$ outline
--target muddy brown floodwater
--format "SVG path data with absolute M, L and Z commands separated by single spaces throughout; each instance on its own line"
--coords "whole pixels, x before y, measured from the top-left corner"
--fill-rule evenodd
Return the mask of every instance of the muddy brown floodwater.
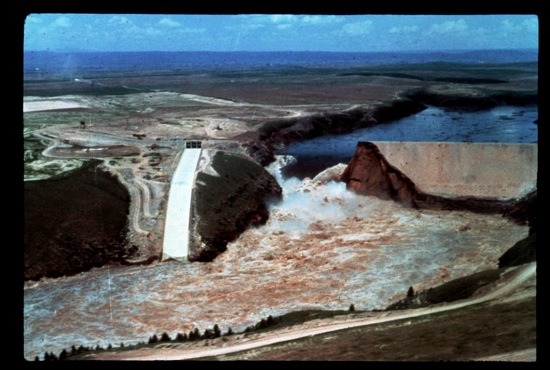
M 47 351 L 59 352 L 74 345 L 92 346 L 145 341 L 153 334 L 187 332 L 196 327 L 203 330 L 217 324 L 224 332 L 228 328 L 239 331 L 265 317 L 303 309 L 347 309 L 352 302 L 358 310 L 382 309 L 406 295 L 407 288 L 412 285 L 417 290 L 496 266 L 500 255 L 528 233 L 528 227 L 514 224 L 500 216 L 448 211 L 422 211 L 407 209 L 393 202 L 353 194 L 345 189 L 345 184 L 330 182 L 322 185 L 297 181 L 289 184 L 283 184 L 285 200 L 271 209 L 271 217 L 266 225 L 245 231 L 235 242 L 228 244 L 228 250 L 212 262 L 203 264 L 172 262 L 140 266 L 101 267 L 83 274 L 28 284 L 24 292 L 25 357 L 32 358 Z

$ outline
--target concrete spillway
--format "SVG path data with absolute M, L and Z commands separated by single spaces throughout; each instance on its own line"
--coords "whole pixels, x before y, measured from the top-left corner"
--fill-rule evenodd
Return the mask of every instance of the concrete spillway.
M 428 193 L 446 196 L 467 196 L 501 198 L 517 198 L 535 188 L 537 184 L 538 158 L 538 144 L 479 143 L 419 142 L 374 142 L 380 151 L 391 164 L 404 173 L 415 183 L 418 189 Z
M 201 148 L 188 148 L 184 150 L 177 167 L 173 175 L 170 188 L 166 214 L 164 233 L 162 260 L 170 259 L 183 260 L 187 260 L 188 252 L 192 191 L 195 179 L 195 173 L 201 153 Z

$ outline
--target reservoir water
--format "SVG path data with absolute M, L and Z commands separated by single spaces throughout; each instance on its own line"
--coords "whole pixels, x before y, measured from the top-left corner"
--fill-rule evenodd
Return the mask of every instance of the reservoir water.
M 490 109 L 470 111 L 445 109 L 431 106 L 419 113 L 388 123 L 360 129 L 350 133 L 341 135 L 326 135 L 305 141 L 292 143 L 286 148 L 276 153 L 294 156 L 297 162 L 284 168 L 284 176 L 301 178 L 314 176 L 324 169 L 339 163 L 347 163 L 353 155 L 358 141 L 394 141 L 439 142 L 528 143 L 538 142 L 538 126 L 535 122 L 538 118 L 538 106 L 498 106 Z

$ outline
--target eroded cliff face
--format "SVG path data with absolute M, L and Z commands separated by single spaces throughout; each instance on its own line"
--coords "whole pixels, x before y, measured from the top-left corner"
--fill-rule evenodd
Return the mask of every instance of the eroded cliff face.
M 415 198 L 417 191 L 413 182 L 404 174 L 390 164 L 380 152 L 374 143 L 367 142 L 359 142 L 354 156 L 351 160 L 341 176 L 341 180 L 347 184 L 348 189 L 352 189 L 357 193 L 365 195 L 376 196 L 383 199 L 391 199 L 412 207 L 417 208 Z
M 410 207 L 422 209 L 468 211 L 478 213 L 500 214 L 504 217 L 520 225 L 529 225 L 529 236 L 519 241 L 499 258 L 499 267 L 515 266 L 536 260 L 536 245 L 537 223 L 536 213 L 537 205 L 537 193 L 536 189 L 520 199 L 501 200 L 494 198 L 468 197 L 444 197 L 426 193 L 417 189 L 413 181 L 403 173 L 389 163 L 374 143 L 366 142 L 359 142 L 355 154 L 342 174 L 340 180 L 346 183 L 347 188 L 353 190 L 359 194 L 393 200 Z
M 276 202 L 282 198 L 282 190 L 276 180 L 262 167 L 252 159 L 240 154 L 222 151 L 211 151 L 206 168 L 199 172 L 196 179 L 196 187 L 194 191 L 194 220 L 192 241 L 188 257 L 190 261 L 211 261 L 220 253 L 226 250 L 227 243 L 233 241 L 244 231 L 251 226 L 263 225 L 269 219 L 268 203 Z
M 442 196 L 431 194 L 421 191 L 409 177 L 391 164 L 383 155 L 375 144 L 370 142 L 359 142 L 354 156 L 350 161 L 340 180 L 346 183 L 348 189 L 353 189 L 357 194 L 376 196 L 383 199 L 391 199 L 409 207 L 426 209 L 470 211 L 478 213 L 503 213 L 513 205 L 517 200 L 469 196 Z

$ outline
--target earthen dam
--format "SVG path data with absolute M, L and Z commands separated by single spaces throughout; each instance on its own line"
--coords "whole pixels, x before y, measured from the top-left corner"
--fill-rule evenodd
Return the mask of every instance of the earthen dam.
M 504 200 L 519 198 L 537 188 L 538 158 L 538 144 L 477 143 L 425 142 L 374 142 L 389 163 L 408 176 L 422 192 L 449 197 L 470 197 L 491 198 Z M 184 150 L 172 179 L 167 210 L 163 247 L 163 259 L 188 260 L 188 247 L 191 224 L 190 217 L 192 204 L 191 199 L 195 178 L 195 173 L 201 149 L 190 147 Z
M 507 199 L 520 197 L 537 187 L 538 157 L 538 144 L 480 143 L 425 142 L 373 142 L 392 165 L 408 176 L 416 185 L 422 191 L 436 195 L 451 196 L 491 197 L 501 199 Z

